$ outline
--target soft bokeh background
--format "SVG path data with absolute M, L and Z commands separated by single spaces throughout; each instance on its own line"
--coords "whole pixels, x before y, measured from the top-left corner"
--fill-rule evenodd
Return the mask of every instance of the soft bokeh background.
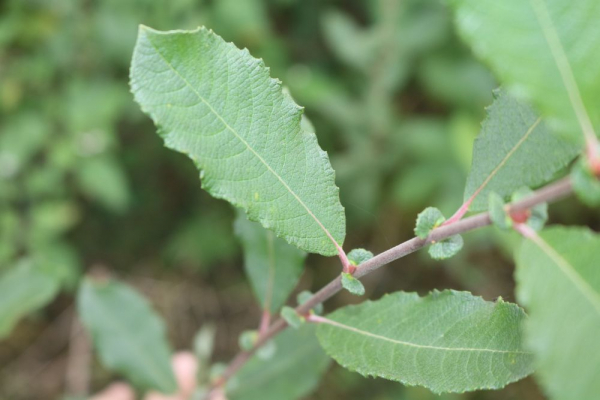
M 196 168 L 186 157 L 163 148 L 151 122 L 133 102 L 128 86 L 128 68 L 139 23 L 159 29 L 188 29 L 205 24 L 227 40 L 265 60 L 273 76 L 283 81 L 315 126 L 321 146 L 330 154 L 348 221 L 346 248 L 365 247 L 377 253 L 411 237 L 416 214 L 427 206 L 437 206 L 448 216 L 460 205 L 473 142 L 497 84 L 486 68 L 476 61 L 457 37 L 448 11 L 439 0 L 320 1 L 316 0 L 5 0 L 0 3 L 0 274 L 22 257 L 59 258 L 73 289 L 82 275 L 96 270 L 111 274 L 139 288 L 167 321 L 170 341 L 176 349 L 190 348 L 196 331 L 206 323 L 215 323 L 218 331 L 214 361 L 228 361 L 236 352 L 239 332 L 256 327 L 260 313 L 242 271 L 240 248 L 232 232 L 233 212 L 229 205 L 202 192 Z M 93 392 L 117 378 L 95 360 L 73 316 L 73 291 L 64 291 L 51 305 L 20 322 L 8 338 L 0 342 L 0 399 L 58 399 L 83 387 Z M 499 296 L 514 301 L 511 253 L 516 238 L 488 229 L 466 235 L 466 249 L 446 262 L 433 262 L 424 251 L 405 258 L 365 278 L 368 297 L 376 298 L 387 291 L 404 290 L 426 293 L 435 288 L 467 289 L 490 300 Z M 543 399 L 532 378 L 498 391 L 438 397 L 427 391 L 377 379 L 369 379 L 333 366 L 311 399 Z M 311 255 L 298 290 L 319 288 L 340 272 L 337 260 Z M 551 208 L 553 222 L 600 224 L 589 210 L 568 200 Z M 327 302 L 326 309 L 361 300 L 344 293 Z

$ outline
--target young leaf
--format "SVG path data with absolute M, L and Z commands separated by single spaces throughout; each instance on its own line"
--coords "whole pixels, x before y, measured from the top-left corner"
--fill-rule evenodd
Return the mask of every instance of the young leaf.
M 505 205 L 503 200 L 500 195 L 495 192 L 490 192 L 488 199 L 488 207 L 490 218 L 493 224 L 497 227 L 503 230 L 511 229 L 512 225 L 512 221 L 510 217 L 507 213 L 505 209 Z
M 244 251 L 244 266 L 256 296 L 259 300 L 263 309 L 268 310 L 273 314 L 277 312 L 287 299 L 290 293 L 294 289 L 303 270 L 303 265 L 306 253 L 290 245 L 283 240 L 277 237 L 270 231 L 263 228 L 260 224 L 249 221 L 241 211 L 235 223 L 235 230 L 242 243 Z
M 257 339 L 258 339 L 258 332 L 255 330 L 246 330 L 241 333 L 238 339 L 238 343 L 241 349 L 247 351 L 251 349 L 254 345 L 255 344 Z
M 300 315 L 296 312 L 296 310 L 288 306 L 284 306 L 281 311 L 281 316 L 286 322 L 290 327 L 297 329 L 301 327 L 305 322 L 305 318 Z
M 228 383 L 226 391 L 228 400 L 294 400 L 302 398 L 314 390 L 323 374 L 329 365 L 330 359 L 322 350 L 315 336 L 315 325 L 305 324 L 299 329 L 288 329 L 274 339 L 277 351 L 271 359 L 264 360 L 254 356 Z
M 84 158 L 79 167 L 74 170 L 80 189 L 93 200 L 110 210 L 116 213 L 122 213 L 127 210 L 131 202 L 131 195 L 127 177 L 124 172 L 122 167 L 114 157 L 105 155 L 99 156 Z
M 328 316 L 329 321 L 318 325 L 317 334 L 320 342 L 328 354 L 344 367 L 366 376 L 371 375 L 401 382 L 408 385 L 422 385 L 435 392 L 461 392 L 482 389 L 496 389 L 529 375 L 532 371 L 532 355 L 523 349 L 520 325 L 525 318 L 524 311 L 517 306 L 503 301 L 488 302 L 467 292 L 445 291 L 435 291 L 424 298 L 414 293 L 397 292 L 375 301 L 367 301 L 359 305 L 343 307 Z
M 433 243 L 429 246 L 428 252 L 433 259 L 440 260 L 449 258 L 453 256 L 461 250 L 463 246 L 464 242 L 462 236 L 457 234 L 450 237 L 437 242 Z
M 373 258 L 373 253 L 365 249 L 359 248 L 350 251 L 347 255 L 348 259 L 352 265 L 357 266 L 370 259 Z
M 104 282 L 97 282 L 88 278 L 84 280 L 80 287 L 77 300 L 78 313 L 84 325 L 90 333 L 101 360 L 107 368 L 120 372 L 138 386 L 145 389 L 155 389 L 165 393 L 173 393 L 177 388 L 170 361 L 171 351 L 166 340 L 164 323 L 152 309 L 145 299 L 128 286 L 114 281 Z
M 514 191 L 523 186 L 536 187 L 550 181 L 558 171 L 566 166 L 580 152 L 580 147 L 551 134 L 545 123 L 540 118 L 528 105 L 515 99 L 502 90 L 494 92 L 495 100 L 487 110 L 488 115 L 483 123 L 481 131 L 474 143 L 472 166 L 468 176 L 464 194 L 464 202 L 472 201 L 468 210 L 475 211 L 486 210 L 489 193 L 494 192 L 498 193 L 506 201 Z
M 554 400 L 595 399 L 600 391 L 600 354 L 597 350 L 600 333 L 600 271 L 598 264 L 600 257 L 600 236 L 584 228 L 553 227 L 545 230 L 531 240 L 525 240 L 516 257 L 517 265 L 516 277 L 518 299 L 531 313 L 526 323 L 526 342 L 536 355 L 536 371 L 542 385 Z
M 365 294 L 365 289 L 361 281 L 355 278 L 352 274 L 343 272 L 341 275 L 341 282 L 343 287 L 351 293 L 355 295 L 361 296 Z
M 310 298 L 314 295 L 311 291 L 304 290 L 297 295 L 297 301 L 298 305 L 304 304 Z M 318 303 L 312 310 L 313 310 L 315 314 L 320 315 L 323 313 L 323 307 L 322 303 Z
M 0 338 L 7 336 L 22 317 L 44 306 L 54 298 L 60 287 L 60 279 L 48 273 L 35 264 L 28 260 L 22 260 L 16 265 L 6 272 L 0 278 Z
M 414 231 L 417 237 L 422 239 L 426 239 L 429 235 L 433 229 L 440 225 L 445 221 L 445 217 L 444 217 L 439 209 L 432 207 L 428 207 L 417 216 L 416 225 Z
M 592 208 L 600 205 L 600 180 L 592 173 L 588 160 L 582 157 L 573 167 L 571 174 L 571 179 L 575 193 L 580 200 Z
M 327 154 L 320 149 L 315 134 L 301 129 L 302 110 L 282 91 L 280 82 L 269 77 L 269 71 L 261 60 L 254 59 L 246 50 L 240 50 L 205 28 L 189 31 L 160 32 L 141 25 L 131 67 L 131 86 L 136 100 L 156 123 L 167 147 L 187 154 L 200 169 L 203 187 L 215 197 L 224 199 L 245 210 L 249 217 L 301 249 L 326 255 L 335 255 L 345 236 L 345 217 Z
M 600 124 L 600 54 L 592 49 L 600 48 L 600 29 L 597 22 L 600 18 L 600 3 L 596 0 L 578 0 L 571 2 L 560 0 L 451 0 L 450 3 L 456 11 L 456 19 L 462 35 L 472 46 L 475 53 L 489 63 L 499 78 L 523 98 L 529 99 L 542 113 L 553 130 L 582 143 L 582 132 L 591 137 Z

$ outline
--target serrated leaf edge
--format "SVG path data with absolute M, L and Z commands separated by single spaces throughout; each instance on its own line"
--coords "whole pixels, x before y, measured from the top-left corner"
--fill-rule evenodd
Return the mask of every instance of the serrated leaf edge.
M 315 221 L 334 245 L 336 251 L 324 251 L 318 252 L 325 256 L 332 256 L 338 254 L 344 241 L 345 231 L 341 236 L 341 244 L 337 242 L 329 231 L 309 208 L 291 188 L 249 144 L 246 140 L 237 133 L 187 80 L 167 61 L 159 50 L 152 43 L 148 35 L 145 36 L 156 52 L 176 75 L 182 80 L 225 126 L 237 138 L 243 143 L 282 184 Z M 212 29 L 200 26 L 193 30 L 181 30 L 159 31 L 144 25 L 139 24 L 138 42 L 142 32 L 165 35 L 175 33 L 193 35 L 203 31 L 216 38 L 229 47 L 247 54 L 254 63 L 260 67 L 265 69 L 270 76 L 270 68 L 266 66 L 263 60 L 252 57 L 246 48 L 240 49 L 232 43 L 226 41 L 214 33 Z M 249 207 L 245 204 L 239 203 L 228 195 L 206 188 L 214 197 L 223 199 L 243 209 L 250 220 L 261 223 L 263 227 L 270 229 L 270 224 L 268 220 L 260 217 L 252 218 L 249 213 Z M 165 147 L 172 148 L 165 139 L 166 132 L 162 126 L 137 98 L 132 86 L 134 70 L 133 65 L 130 71 L 130 84 L 131 92 L 143 111 L 152 118 L 159 134 L 164 139 Z M 336 197 L 341 207 L 341 215 L 345 209 L 339 201 L 339 188 L 335 183 L 335 171 L 331 166 L 327 153 L 317 146 L 317 150 L 320 157 L 327 161 L 325 174 L 331 177 L 332 183 L 335 188 Z M 304 108 L 297 105 L 290 96 L 282 89 L 282 81 L 268 77 L 271 83 L 277 86 L 281 91 L 285 101 L 292 104 L 297 112 L 294 118 L 300 123 Z M 276 235 L 295 245 L 299 245 L 296 237 L 275 232 Z M 200 171 L 201 179 L 204 173 L 204 169 L 198 159 L 188 154 Z M 300 130 L 298 134 L 310 135 L 311 139 L 318 143 L 315 133 Z

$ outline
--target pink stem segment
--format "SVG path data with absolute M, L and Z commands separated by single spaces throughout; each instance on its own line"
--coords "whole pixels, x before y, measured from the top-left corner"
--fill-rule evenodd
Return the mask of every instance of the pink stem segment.
M 442 223 L 441 226 L 444 226 L 449 225 L 462 219 L 462 218 L 468 211 L 471 204 L 479 192 L 478 190 L 477 192 L 470 197 L 455 213 L 454 215 L 447 220 Z
M 596 176 L 600 176 L 600 147 L 597 139 L 594 135 L 591 139 L 587 140 L 586 147 L 586 154 L 590 167 L 592 171 Z
M 356 268 L 355 266 L 351 264 L 346 254 L 341 246 L 336 243 L 336 247 L 338 252 L 338 256 L 342 264 L 342 269 L 344 273 L 348 273 L 352 274 L 355 272 Z
M 535 230 L 525 223 L 519 223 L 513 225 L 514 229 L 518 232 L 524 237 L 532 240 L 536 238 L 537 237 L 537 233 Z
M 258 330 L 259 337 L 263 336 L 267 331 L 269 327 L 270 323 L 271 315 L 269 311 L 270 310 L 264 310 L 262 314 L 259 326 L 259 332 Z

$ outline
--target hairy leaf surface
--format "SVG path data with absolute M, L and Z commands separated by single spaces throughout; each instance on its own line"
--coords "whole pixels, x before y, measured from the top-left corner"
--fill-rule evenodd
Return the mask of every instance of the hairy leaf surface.
M 552 135 L 546 125 L 530 106 L 516 100 L 504 91 L 496 91 L 494 103 L 488 108 L 488 116 L 484 122 L 481 131 L 474 144 L 472 166 L 468 176 L 464 196 L 465 203 L 472 198 L 470 211 L 481 211 L 487 209 L 490 192 L 497 192 L 504 200 L 508 200 L 511 194 L 522 186 L 537 187 L 551 180 L 555 173 L 566 166 L 579 152 L 579 146 Z
M 276 352 L 270 359 L 264 360 L 254 356 L 229 382 L 226 390 L 229 400 L 293 400 L 301 398 L 311 392 L 317 385 L 322 375 L 330 364 L 330 359 L 321 348 L 315 336 L 315 326 L 305 323 L 300 329 L 289 329 L 283 332 L 274 339 Z
M 526 342 L 536 355 L 536 371 L 544 388 L 555 400 L 569 400 L 573 399 L 590 400 L 598 398 L 600 391 L 600 353 L 598 349 L 600 334 L 600 236 L 584 228 L 552 227 L 541 232 L 539 238 L 525 241 L 517 255 L 517 294 L 519 301 L 527 307 L 530 315 L 526 324 Z
M 169 394 L 177 390 L 170 360 L 171 351 L 165 337 L 165 327 L 163 322 L 143 297 L 127 285 L 113 281 L 107 282 L 95 282 L 86 278 L 80 286 L 77 302 L 79 316 L 91 335 L 101 360 L 107 368 L 120 372 L 137 385 L 145 389 L 156 389 Z
M 582 143 L 582 130 L 592 133 L 600 127 L 600 55 L 597 50 L 600 46 L 600 3 L 596 0 L 502 0 L 451 0 L 450 3 L 456 11 L 456 20 L 463 37 L 471 44 L 475 53 L 489 63 L 501 81 L 522 98 L 530 100 L 541 112 L 553 130 Z
M 336 243 L 342 245 L 345 234 L 345 217 L 327 154 L 320 149 L 315 134 L 301 129 L 302 109 L 282 90 L 280 82 L 270 78 L 269 73 L 263 62 L 252 57 L 247 50 L 240 50 L 205 28 L 189 31 L 160 32 L 141 26 L 131 66 L 131 86 L 136 100 L 155 122 L 167 146 L 188 155 L 200 169 L 203 187 L 215 197 L 224 199 L 245 210 L 249 217 L 301 249 L 326 255 L 337 255 Z
M 27 314 L 44 306 L 54 298 L 60 287 L 60 280 L 56 277 L 39 268 L 28 260 L 23 260 L 6 272 L 0 278 L 0 338 L 7 336 L 12 330 L 18 321 Z
M 262 308 L 268 310 L 273 314 L 283 305 L 296 285 L 303 270 L 303 265 L 306 253 L 278 238 L 270 231 L 263 228 L 260 224 L 249 221 L 244 214 L 240 213 L 235 223 L 235 231 L 241 240 L 244 251 L 244 266 L 256 296 L 259 300 Z
M 521 379 L 532 372 L 532 355 L 523 349 L 520 325 L 526 314 L 518 306 L 502 301 L 488 302 L 467 292 L 445 291 L 435 291 L 424 298 L 414 293 L 397 292 L 375 301 L 367 301 L 359 305 L 343 307 L 328 316 L 331 322 L 319 324 L 317 333 L 320 343 L 331 356 L 343 366 L 367 376 L 371 375 L 401 382 L 408 385 L 419 385 L 427 387 L 435 392 L 462 392 L 471 390 L 500 388 L 511 382 Z

